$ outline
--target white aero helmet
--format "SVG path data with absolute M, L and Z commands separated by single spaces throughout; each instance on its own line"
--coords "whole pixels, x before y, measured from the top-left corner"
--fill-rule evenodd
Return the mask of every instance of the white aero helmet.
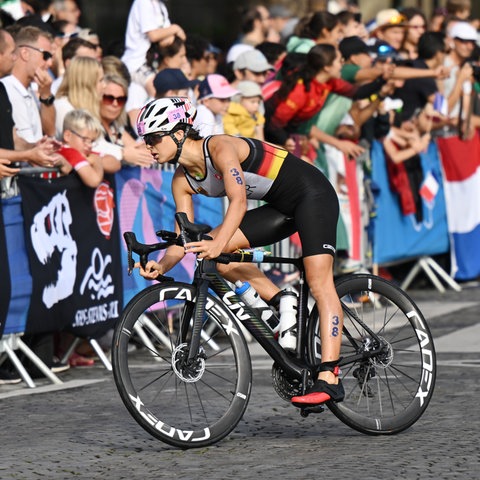
M 166 97 L 154 100 L 145 105 L 141 110 L 138 116 L 136 124 L 138 133 L 141 136 L 150 134 L 163 132 L 168 133 L 175 129 L 179 124 L 183 124 L 192 126 L 196 112 L 196 109 L 189 99 L 185 97 Z

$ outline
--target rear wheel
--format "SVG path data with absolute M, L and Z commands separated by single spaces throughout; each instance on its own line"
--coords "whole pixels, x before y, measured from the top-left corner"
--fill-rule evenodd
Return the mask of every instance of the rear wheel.
M 393 434 L 405 430 L 419 419 L 427 407 L 433 393 L 436 374 L 436 358 L 432 336 L 421 312 L 405 292 L 382 278 L 367 274 L 358 274 L 342 278 L 337 283 L 337 292 L 342 302 L 344 317 L 341 357 L 341 377 L 345 390 L 345 400 L 339 403 L 329 402 L 328 407 L 342 422 L 359 431 L 369 434 Z M 318 313 L 315 309 L 309 321 L 308 340 L 310 361 L 319 363 L 321 358 L 321 345 L 318 333 Z M 349 362 L 348 357 L 360 354 L 361 358 Z M 378 335 L 380 345 L 371 333 Z
M 196 292 L 192 285 L 174 282 L 155 285 L 141 292 L 128 303 L 115 330 L 112 353 L 114 379 L 123 402 L 136 421 L 153 436 L 169 444 L 183 448 L 191 448 L 210 445 L 220 440 L 233 430 L 242 417 L 248 402 L 251 388 L 251 363 L 244 337 L 226 307 L 213 296 L 208 296 L 204 323 L 202 329 L 199 355 L 192 361 L 188 361 L 192 319 Z

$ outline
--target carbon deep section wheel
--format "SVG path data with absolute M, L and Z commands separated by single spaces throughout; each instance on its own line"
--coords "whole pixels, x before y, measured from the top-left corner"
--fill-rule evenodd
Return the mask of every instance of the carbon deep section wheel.
M 244 337 L 226 307 L 213 296 L 208 296 L 205 318 L 201 334 L 201 345 L 199 355 L 192 361 L 188 361 L 188 350 L 191 331 L 191 321 L 195 298 L 195 291 L 192 285 L 174 282 L 155 285 L 141 292 L 128 303 L 115 330 L 112 353 L 114 379 L 121 397 L 128 410 L 137 422 L 149 433 L 162 441 L 180 448 L 192 448 L 210 445 L 222 439 L 233 430 L 242 417 L 248 403 L 251 387 L 251 361 Z
M 343 304 L 344 320 L 341 355 L 344 359 L 352 355 L 372 352 L 375 348 L 380 350 L 377 354 L 342 366 L 340 375 L 346 393 L 344 401 L 339 403 L 329 402 L 328 407 L 342 422 L 359 431 L 368 434 L 395 434 L 407 429 L 419 419 L 427 407 L 433 393 L 436 374 L 436 356 L 431 333 L 421 312 L 405 292 L 384 279 L 368 274 L 355 274 L 340 279 L 337 283 L 337 291 Z M 310 318 L 308 330 L 309 361 L 320 363 L 321 347 L 318 331 L 318 314 L 315 308 Z M 377 334 L 382 344 L 377 345 L 368 329 Z M 363 327 L 358 320 L 362 320 L 368 328 Z

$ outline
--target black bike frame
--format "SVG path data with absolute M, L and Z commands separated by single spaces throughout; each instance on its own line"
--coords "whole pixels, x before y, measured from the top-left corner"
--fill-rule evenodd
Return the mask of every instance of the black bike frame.
M 304 382 L 305 377 L 312 374 L 312 367 L 307 363 L 305 343 L 306 339 L 308 290 L 305 283 L 305 272 L 302 259 L 290 259 L 279 257 L 265 257 L 261 263 L 278 264 L 282 263 L 294 265 L 300 271 L 300 280 L 298 310 L 298 321 L 297 346 L 295 356 L 291 356 L 279 345 L 272 332 L 250 307 L 244 303 L 240 297 L 236 295 L 229 285 L 217 270 L 215 260 L 197 260 L 197 266 L 192 284 L 197 287 L 197 295 L 194 316 L 194 323 L 189 357 L 193 358 L 197 355 L 200 338 L 200 332 L 205 312 L 206 298 L 208 287 L 217 295 L 234 316 L 252 335 L 275 362 L 290 375 Z

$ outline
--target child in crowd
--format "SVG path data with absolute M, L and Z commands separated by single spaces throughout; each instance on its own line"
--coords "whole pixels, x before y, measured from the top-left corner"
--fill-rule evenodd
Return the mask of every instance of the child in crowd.
M 64 120 L 63 136 L 62 136 L 64 144 L 58 153 L 62 158 L 62 173 L 67 174 L 75 170 L 83 183 L 88 187 L 95 188 L 100 184 L 104 176 L 104 172 L 100 156 L 92 151 L 92 145 L 98 138 L 102 131 L 100 123 L 89 113 L 86 110 L 79 109 L 68 112 Z
M 223 119 L 224 133 L 232 135 L 254 138 L 264 141 L 264 131 L 265 117 L 259 111 L 262 100 L 262 92 L 260 86 L 255 82 L 246 80 L 238 83 L 237 87 L 240 93 L 238 101 L 232 101 L 229 106 L 226 114 Z
M 227 112 L 230 102 L 233 96 L 240 92 L 231 86 L 226 78 L 218 74 L 209 74 L 199 85 L 199 92 L 197 114 L 195 119 L 194 128 L 198 130 L 201 136 L 204 137 L 215 134 L 224 134 L 223 117 Z

